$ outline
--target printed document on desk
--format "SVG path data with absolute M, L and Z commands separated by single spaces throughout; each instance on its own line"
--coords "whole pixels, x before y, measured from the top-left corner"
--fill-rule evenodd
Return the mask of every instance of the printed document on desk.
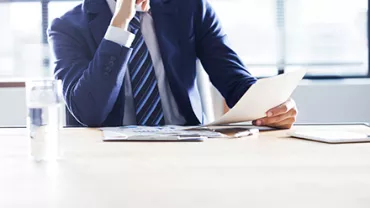
M 291 96 L 293 92 L 306 73 L 306 70 L 298 70 L 296 71 L 290 72 L 277 76 L 269 78 L 259 80 L 253 85 L 250 88 L 243 96 L 235 106 L 227 113 L 217 120 L 206 126 L 227 124 L 234 123 L 251 121 L 265 117 L 267 111 L 287 101 Z
M 103 140 L 106 141 L 196 141 L 194 140 L 200 141 L 206 138 L 215 138 L 226 137 L 222 134 L 208 129 L 192 127 L 194 128 L 178 126 L 164 126 L 160 127 L 138 126 L 125 126 L 123 127 L 110 127 L 102 128 L 103 134 L 104 135 Z

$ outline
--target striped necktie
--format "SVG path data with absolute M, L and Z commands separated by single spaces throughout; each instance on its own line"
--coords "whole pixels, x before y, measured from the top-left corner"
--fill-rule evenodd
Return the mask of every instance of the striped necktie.
M 137 13 L 129 25 L 130 31 L 136 35 L 132 45 L 133 50 L 128 65 L 131 81 L 132 88 L 132 92 L 134 100 L 136 115 L 136 120 L 138 125 L 153 126 L 164 125 L 164 118 L 161 101 L 157 84 L 157 81 L 153 65 L 148 49 L 141 32 L 140 19 L 140 14 L 138 11 Z

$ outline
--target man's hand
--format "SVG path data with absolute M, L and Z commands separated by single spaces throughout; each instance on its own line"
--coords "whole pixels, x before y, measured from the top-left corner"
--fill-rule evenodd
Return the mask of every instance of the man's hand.
M 253 124 L 259 126 L 266 126 L 284 129 L 288 129 L 291 128 L 294 123 L 295 123 L 298 112 L 296 105 L 294 101 L 294 100 L 291 99 L 286 102 L 270 110 L 266 113 L 267 117 L 253 121 Z
M 146 12 L 149 8 L 149 4 L 150 0 L 117 0 L 115 11 L 115 12 L 111 21 L 111 26 L 117 27 L 120 28 L 127 30 L 128 26 L 130 22 L 136 14 L 135 5 L 139 5 L 142 4 L 142 10 Z

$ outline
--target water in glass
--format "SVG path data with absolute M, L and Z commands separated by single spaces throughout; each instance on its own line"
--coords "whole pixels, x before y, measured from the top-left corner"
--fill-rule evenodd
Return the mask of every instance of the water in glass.
M 59 136 L 60 120 L 60 107 L 61 103 L 60 88 L 60 82 L 55 80 L 44 80 L 42 81 L 33 81 L 27 83 L 27 100 L 28 116 L 27 123 L 31 145 L 31 156 L 37 161 L 53 161 L 59 158 L 60 154 Z

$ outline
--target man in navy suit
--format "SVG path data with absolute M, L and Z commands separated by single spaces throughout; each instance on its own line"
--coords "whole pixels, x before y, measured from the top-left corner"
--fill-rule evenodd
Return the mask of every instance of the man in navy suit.
M 67 125 L 97 127 L 129 125 L 196 125 L 205 122 L 199 93 L 196 82 L 196 60 L 199 59 L 209 76 L 212 83 L 224 97 L 229 107 L 233 107 L 243 95 L 256 81 L 249 73 L 235 52 L 230 48 L 215 12 L 206 0 L 116 0 L 84 0 L 84 2 L 62 16 L 54 20 L 49 30 L 49 40 L 55 60 L 55 77 L 63 82 L 63 93 L 69 113 L 67 117 Z M 295 121 L 297 112 L 294 100 L 290 100 L 267 112 L 266 117 L 254 122 L 255 124 L 289 129 Z

